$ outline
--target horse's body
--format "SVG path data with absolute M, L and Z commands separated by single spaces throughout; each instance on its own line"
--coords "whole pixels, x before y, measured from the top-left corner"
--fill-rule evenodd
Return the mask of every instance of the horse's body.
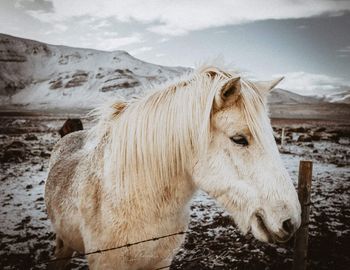
M 244 95 L 240 85 L 250 86 L 232 75 L 211 67 L 198 73 L 191 78 L 128 104 L 116 102 L 102 116 L 100 122 L 90 131 L 75 132 L 62 138 L 54 148 L 51 159 L 45 197 L 48 213 L 56 233 L 56 257 L 70 257 L 74 250 L 86 253 L 101 249 L 106 249 L 185 230 L 188 223 L 188 202 L 199 187 L 215 198 L 231 212 L 239 228 L 245 233 L 250 229 L 257 238 L 264 241 L 285 241 L 300 224 L 299 213 L 300 209 L 294 189 L 280 161 L 270 128 L 265 130 L 258 115 L 249 114 L 250 106 L 264 104 L 263 96 L 248 89 Z M 169 265 L 173 254 L 183 240 L 183 236 L 177 235 L 169 238 L 88 256 L 89 266 L 93 269 L 152 269 Z M 274 176 L 272 183 L 248 182 L 255 178 L 268 179 Z M 262 144 L 269 144 L 273 151 L 263 150 Z M 260 134 L 268 132 L 265 137 Z
M 96 164 L 92 164 L 84 147 L 88 131 L 80 131 L 69 134 L 56 145 L 52 155 L 49 178 L 46 187 L 46 194 L 52 194 L 46 198 L 47 209 L 57 235 L 56 244 L 56 257 L 68 257 L 72 255 L 73 251 L 86 252 L 116 247 L 121 245 L 185 230 L 187 225 L 187 216 L 186 205 L 194 191 L 194 187 L 190 182 L 186 183 L 174 180 L 174 185 L 165 187 L 159 186 L 157 191 L 157 200 L 140 201 L 137 197 L 141 194 L 133 194 L 129 200 L 122 202 L 124 194 L 120 194 L 121 203 L 117 204 L 112 199 L 115 195 L 112 188 L 96 175 Z M 106 252 L 88 257 L 90 266 L 99 269 L 152 269 L 158 265 L 162 266 L 169 265 L 174 251 L 182 241 L 182 234 L 168 238 L 115 251 Z M 132 258 L 138 258 L 135 262 Z

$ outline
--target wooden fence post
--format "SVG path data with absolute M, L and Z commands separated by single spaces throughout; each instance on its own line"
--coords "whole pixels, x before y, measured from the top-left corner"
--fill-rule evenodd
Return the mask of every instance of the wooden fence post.
M 309 215 L 310 209 L 311 184 L 312 178 L 312 161 L 300 161 L 299 167 L 298 190 L 298 195 L 301 206 L 301 226 L 297 231 L 295 235 L 294 251 L 293 270 L 305 270 L 307 265 L 308 236 Z
M 284 144 L 285 138 L 285 129 L 283 126 L 281 133 L 281 146 L 285 145 Z

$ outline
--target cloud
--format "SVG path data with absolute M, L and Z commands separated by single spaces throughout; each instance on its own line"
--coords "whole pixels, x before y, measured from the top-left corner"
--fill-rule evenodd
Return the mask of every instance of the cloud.
M 343 48 L 337 50 L 337 54 L 336 57 L 341 58 L 346 58 L 350 57 L 350 46 L 347 46 Z
M 315 74 L 303 72 L 290 72 L 292 73 L 282 74 L 285 78 L 277 87 L 288 90 L 303 95 L 313 95 L 322 96 L 336 93 L 344 91 L 350 91 L 350 82 L 338 77 L 332 77 L 327 75 L 321 74 Z M 282 75 L 276 75 L 277 77 Z
M 161 38 L 159 41 L 158 39 L 158 43 L 163 43 L 169 41 L 170 39 L 166 37 Z
M 219 30 L 214 32 L 216 33 L 214 34 L 227 34 L 228 32 L 228 30 Z
M 131 50 L 128 52 L 132 55 L 136 55 L 140 54 L 144 52 L 150 51 L 154 48 L 150 47 L 144 46 L 146 47 L 142 47 Z
M 338 52 L 343 53 L 350 53 L 350 46 L 347 46 L 347 47 L 337 50 Z
M 19 8 L 25 10 L 40 10 L 48 12 L 52 12 L 53 10 L 53 3 L 49 0 L 14 0 L 14 4 L 16 8 Z
M 98 30 L 111 26 L 111 23 L 107 20 L 102 20 L 98 22 L 93 25 L 92 28 L 94 30 Z
M 58 32 L 63 32 L 67 31 L 69 27 L 67 25 L 63 24 L 60 24 L 58 23 L 54 25 L 54 29 L 56 30 L 56 34 Z
M 299 29 L 305 29 L 309 27 L 306 25 L 300 25 L 296 27 Z
M 267 0 L 263 1 L 259 0 L 223 0 L 219 1 L 205 0 L 179 0 L 175 1 L 169 0 L 150 0 L 146 1 L 130 0 L 119 1 L 105 0 L 96 1 L 94 0 L 52 0 L 54 12 L 32 12 L 31 15 L 42 21 L 49 22 L 65 21 L 70 18 L 80 16 L 93 16 L 101 19 L 112 17 L 122 22 L 131 22 L 135 21 L 149 25 L 147 29 L 153 32 L 164 35 L 182 35 L 192 31 L 228 25 L 233 25 L 262 20 L 273 19 L 280 19 L 303 18 L 322 15 L 326 14 L 339 16 L 345 11 L 350 11 L 350 1 L 344 0 L 335 1 L 331 0 L 316 0 L 300 1 L 282 0 L 278 1 L 274 0 Z
M 96 39 L 91 41 L 91 43 L 88 42 L 83 45 L 85 47 L 93 47 L 99 50 L 113 51 L 132 44 L 141 43 L 143 42 L 142 37 L 138 34 L 137 33 L 130 36 L 120 37 L 109 37 L 101 36 L 93 37 Z

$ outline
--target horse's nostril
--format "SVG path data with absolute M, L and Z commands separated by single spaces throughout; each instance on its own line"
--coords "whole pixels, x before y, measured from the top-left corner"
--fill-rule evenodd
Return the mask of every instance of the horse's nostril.
M 291 219 L 289 219 L 285 220 L 282 224 L 282 226 L 283 230 L 289 234 L 293 233 L 294 229 L 294 227 L 291 221 Z

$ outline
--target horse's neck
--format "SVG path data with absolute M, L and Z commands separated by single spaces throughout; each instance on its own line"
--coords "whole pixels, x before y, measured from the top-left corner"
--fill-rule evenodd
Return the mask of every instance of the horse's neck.
M 146 213 L 150 214 L 154 211 L 165 216 L 170 215 L 175 212 L 181 212 L 181 210 L 185 208 L 189 201 L 193 196 L 197 188 L 195 186 L 193 182 L 188 175 L 179 175 L 174 177 L 171 179 L 155 179 L 153 183 L 145 182 L 141 177 L 137 179 L 125 179 L 133 182 L 133 186 L 124 189 L 120 182 L 120 179 L 113 179 L 103 178 L 103 188 L 110 198 L 116 198 L 116 207 L 120 201 L 133 202 L 129 206 L 134 209 L 147 209 Z
M 143 179 L 141 174 L 139 177 L 127 178 L 122 180 L 116 177 L 114 173 L 110 174 L 109 173 L 110 166 L 117 166 L 117 164 L 107 164 L 111 160 L 107 157 L 112 154 L 109 151 L 113 148 L 113 143 L 108 133 L 107 132 L 105 137 L 104 135 L 99 142 L 96 148 L 90 163 L 92 171 L 98 171 L 99 176 L 103 190 L 110 198 L 114 198 L 118 201 L 132 201 L 138 205 L 138 207 L 145 207 L 164 210 L 164 212 L 173 211 L 175 207 L 179 208 L 184 207 L 192 197 L 196 189 L 188 173 L 184 173 L 174 176 L 170 179 L 147 179 Z M 126 183 L 121 183 L 123 180 Z

